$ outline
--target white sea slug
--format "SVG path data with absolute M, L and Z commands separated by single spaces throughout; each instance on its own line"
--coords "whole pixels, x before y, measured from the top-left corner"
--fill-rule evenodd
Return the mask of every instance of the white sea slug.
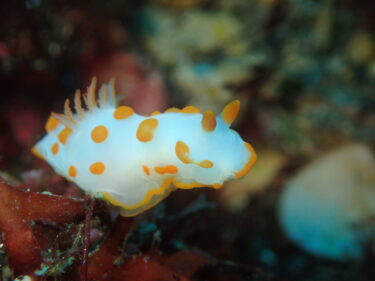
M 239 135 L 229 127 L 239 112 L 240 103 L 236 100 L 228 104 L 217 117 L 212 111 L 207 111 L 202 114 L 198 108 L 189 105 L 183 109 L 171 108 L 162 113 L 154 111 L 149 117 L 136 114 L 132 108 L 127 106 L 116 107 L 114 83 L 103 84 L 96 99 L 96 82 L 94 78 L 84 98 L 86 109 L 81 106 L 81 93 L 77 91 L 74 99 L 75 105 L 75 113 L 70 109 L 69 100 L 66 100 L 64 114 L 52 113 L 46 124 L 47 135 L 32 148 L 34 154 L 48 162 L 57 173 L 74 182 L 85 191 L 96 196 L 101 196 L 112 204 L 119 207 L 122 216 L 134 216 L 150 208 L 166 197 L 177 188 L 188 189 L 196 187 L 206 187 L 220 188 L 224 181 L 233 178 L 239 178 L 246 174 L 255 162 L 257 157 L 251 145 L 243 141 Z

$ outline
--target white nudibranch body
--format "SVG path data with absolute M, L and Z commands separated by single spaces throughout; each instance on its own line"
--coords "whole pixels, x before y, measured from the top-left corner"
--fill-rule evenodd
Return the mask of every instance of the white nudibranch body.
M 166 197 L 177 188 L 188 189 L 196 187 L 207 187 L 220 188 L 224 181 L 233 178 L 240 178 L 248 172 L 256 160 L 256 155 L 251 145 L 243 141 L 239 135 L 229 127 L 239 113 L 239 101 L 230 102 L 217 117 L 210 110 L 202 114 L 198 108 L 189 105 L 183 109 L 171 108 L 162 113 L 155 112 L 148 116 L 142 116 L 135 113 L 132 108 L 125 106 L 116 107 L 114 86 L 112 82 L 102 85 L 97 100 L 95 92 L 96 81 L 94 78 L 86 95 L 82 95 L 87 109 L 83 109 L 81 103 L 81 95 L 78 90 L 75 96 L 75 114 L 71 109 L 67 99 L 64 114 L 52 114 L 46 124 L 47 135 L 32 149 L 33 153 L 48 162 L 57 173 L 74 182 L 85 191 L 94 195 L 100 195 L 112 204 L 119 207 L 122 216 L 134 216 L 150 208 Z

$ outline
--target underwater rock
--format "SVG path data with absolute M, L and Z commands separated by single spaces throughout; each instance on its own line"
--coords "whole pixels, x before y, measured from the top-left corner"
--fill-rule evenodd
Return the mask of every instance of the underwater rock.
M 367 244 L 375 232 L 375 225 L 374 221 L 375 213 L 375 158 L 370 148 L 361 144 L 353 144 L 342 147 L 322 156 L 304 168 L 289 180 L 286 184 L 279 202 L 278 215 L 280 223 L 287 237 L 305 250 L 314 255 L 338 261 L 357 260 L 363 256 Z

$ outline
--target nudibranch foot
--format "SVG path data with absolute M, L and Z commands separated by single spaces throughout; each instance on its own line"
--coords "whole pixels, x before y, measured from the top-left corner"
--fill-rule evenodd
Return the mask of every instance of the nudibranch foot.
M 129 217 L 135 216 L 151 208 L 168 196 L 176 188 L 172 186 L 171 187 L 172 179 L 169 178 L 164 181 L 161 186 L 153 189 L 149 190 L 142 201 L 135 205 L 126 205 L 122 202 L 115 198 L 126 197 L 126 194 L 111 194 L 108 192 L 102 192 L 103 198 L 114 206 L 119 207 L 120 213 L 122 216 Z

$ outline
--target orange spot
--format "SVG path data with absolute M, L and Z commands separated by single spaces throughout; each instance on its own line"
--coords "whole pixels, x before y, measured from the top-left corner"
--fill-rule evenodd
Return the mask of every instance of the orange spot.
M 205 161 L 201 161 L 198 165 L 203 168 L 212 168 L 214 164 L 210 161 L 208 160 L 203 160 Z
M 148 167 L 149 166 L 143 165 L 142 167 L 144 172 L 146 175 L 150 175 L 150 171 Z
M 238 179 L 242 177 L 246 174 L 247 174 L 251 167 L 253 166 L 257 159 L 257 156 L 253 148 L 249 143 L 245 142 L 244 144 L 247 149 L 250 153 L 250 155 L 248 161 L 244 166 L 239 172 L 235 173 L 235 177 Z
M 233 123 L 239 112 L 240 108 L 240 101 L 238 100 L 234 100 L 225 106 L 221 114 L 223 120 L 229 125 Z
M 42 154 L 36 147 L 35 145 L 31 150 L 32 153 L 39 158 L 43 160 L 44 160 L 44 156 Z
M 75 178 L 77 174 L 77 170 L 75 166 L 71 165 L 72 166 L 69 166 L 68 172 L 69 176 L 74 178 L 74 176 Z
M 190 150 L 188 146 L 183 142 L 182 141 L 178 141 L 175 146 L 175 150 L 176 154 L 180 161 L 181 161 L 186 164 L 190 163 L 192 162 L 189 156 L 190 152 Z
M 167 173 L 172 174 L 176 174 L 178 172 L 178 168 L 176 166 L 172 165 L 168 165 L 166 166 L 158 166 L 154 167 L 154 170 L 159 174 L 163 174 Z
M 101 125 L 94 128 L 91 133 L 91 137 L 94 142 L 99 143 L 103 142 L 108 136 L 108 129 L 104 126 Z
M 58 138 L 62 144 L 65 144 L 69 136 L 72 132 L 72 129 L 68 127 L 66 127 L 58 134 Z
M 90 167 L 90 172 L 97 175 L 102 174 L 105 170 L 105 165 L 101 162 L 97 162 L 93 163 Z
M 201 112 L 197 107 L 193 106 L 188 106 L 184 107 L 181 111 L 183 113 L 192 114 L 197 113 L 201 113 Z
M 165 171 L 166 173 L 175 174 L 178 172 L 178 168 L 176 166 L 172 165 L 168 165 L 165 167 Z
M 165 172 L 165 171 L 164 167 L 162 167 L 156 166 L 158 167 L 154 167 L 154 170 L 159 174 L 164 174 Z
M 181 112 L 181 110 L 175 107 L 170 107 L 172 108 L 167 108 L 169 109 L 165 110 L 165 113 L 176 112 Z
M 51 150 L 52 154 L 56 155 L 57 154 L 59 150 L 59 146 L 57 142 L 56 142 L 52 145 Z
M 50 116 L 45 125 L 45 128 L 48 133 L 56 129 L 59 124 L 60 124 L 59 120 L 58 120 L 52 116 Z
M 161 112 L 159 111 L 155 111 L 151 113 L 150 116 L 153 116 L 161 114 Z
M 118 120 L 120 120 L 128 118 L 134 114 L 134 110 L 131 107 L 127 106 L 119 106 L 114 112 L 114 118 Z
M 212 111 L 209 110 L 205 112 L 201 121 L 202 128 L 207 132 L 211 132 L 215 130 L 216 126 L 216 117 Z
M 139 141 L 146 142 L 152 140 L 154 133 L 154 132 L 158 125 L 158 120 L 154 118 L 150 118 L 142 121 L 138 127 L 136 136 Z

